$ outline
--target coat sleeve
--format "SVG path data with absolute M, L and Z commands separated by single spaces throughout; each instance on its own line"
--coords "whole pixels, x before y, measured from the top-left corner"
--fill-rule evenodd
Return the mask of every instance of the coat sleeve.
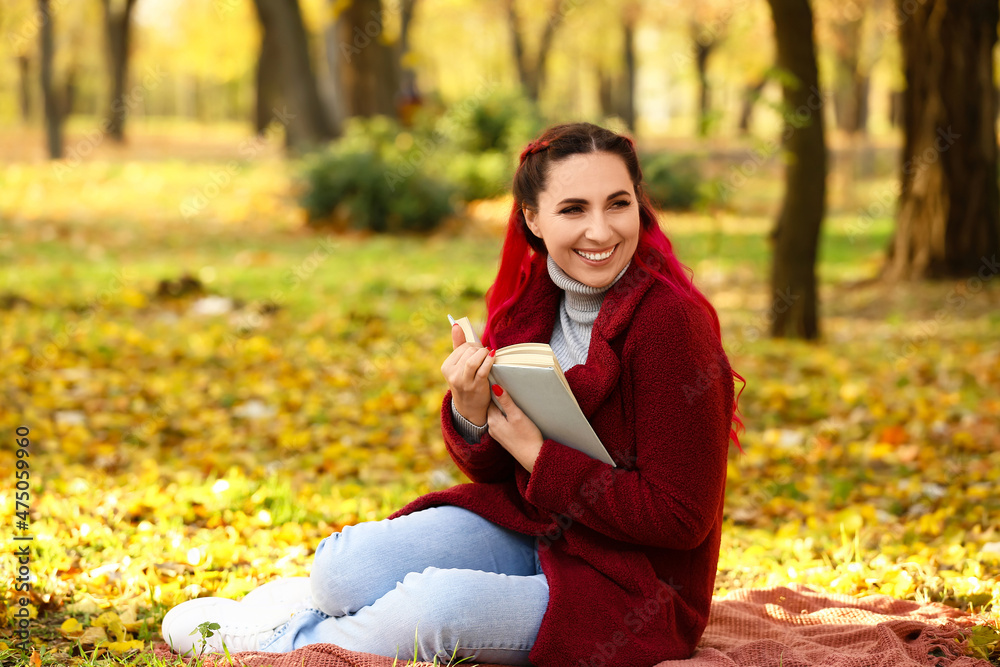
M 513 477 L 516 462 L 512 455 L 490 436 L 488 429 L 482 436 L 478 443 L 470 443 L 457 431 L 452 420 L 451 408 L 452 392 L 448 389 L 443 401 L 441 413 L 442 431 L 446 447 L 452 459 L 463 473 L 474 482 L 498 482 Z
M 668 310 L 647 308 L 633 319 L 623 352 L 623 380 L 632 386 L 623 388 L 624 423 L 617 425 L 623 442 L 632 438 L 629 425 L 634 424 L 635 461 L 618 469 L 552 440 L 545 440 L 530 475 L 525 497 L 531 502 L 613 538 L 634 544 L 681 550 L 694 549 L 707 538 L 718 516 L 719 503 L 723 501 L 733 402 L 733 384 L 730 365 L 703 311 L 674 302 Z

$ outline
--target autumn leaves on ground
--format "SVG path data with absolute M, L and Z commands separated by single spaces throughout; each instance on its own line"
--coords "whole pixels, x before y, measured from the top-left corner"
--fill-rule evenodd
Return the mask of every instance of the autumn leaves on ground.
M 464 481 L 444 450 L 438 418 L 444 383 L 438 368 L 450 349 L 446 315 L 484 317 L 482 296 L 494 272 L 500 237 L 484 223 L 430 238 L 331 236 L 304 230 L 289 187 L 292 167 L 265 158 L 247 165 L 194 216 L 179 215 L 180 202 L 210 181 L 213 165 L 158 161 L 92 161 L 57 175 L 43 165 L 10 165 L 0 171 L 0 253 L 5 274 L 0 303 L 0 371 L 2 375 L 2 505 L 14 521 L 17 428 L 29 429 L 30 505 L 28 528 L 14 534 L 30 535 L 30 629 L 39 664 L 165 664 L 151 655 L 165 610 L 183 600 L 210 594 L 235 598 L 276 577 L 306 574 L 318 540 L 347 524 L 381 518 L 419 494 Z M 822 245 L 822 344 L 769 341 L 768 314 L 782 302 L 766 288 L 769 215 L 737 211 L 662 217 L 682 259 L 719 310 L 729 357 L 748 383 L 741 397 L 746 455 L 732 451 L 717 592 L 794 581 L 848 594 L 883 593 L 905 599 L 941 601 L 980 614 L 984 622 L 1000 618 L 1000 341 L 1000 280 L 892 286 L 857 281 L 872 273 L 892 223 L 888 219 L 857 228 L 857 215 L 848 210 L 828 217 Z M 23 661 L 14 644 L 17 566 L 10 546 L 3 561 L 2 665 Z M 970 654 L 989 655 L 998 640 L 986 625 L 970 637 Z M 503 202 L 486 215 L 502 220 Z

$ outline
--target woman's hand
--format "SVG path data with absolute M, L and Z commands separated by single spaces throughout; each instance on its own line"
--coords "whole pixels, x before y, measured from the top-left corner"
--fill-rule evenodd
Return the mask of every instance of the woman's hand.
M 504 412 L 491 403 L 488 408 L 488 422 L 490 435 L 502 446 L 530 473 L 544 441 L 541 433 L 537 427 L 502 389 L 499 385 L 494 385 L 493 389 Z
M 462 328 L 456 324 L 452 326 L 453 351 L 441 366 L 441 370 L 445 377 L 452 392 L 454 407 L 461 415 L 474 424 L 481 426 L 487 423 L 487 410 L 491 402 L 488 376 L 494 361 L 491 350 L 478 344 L 466 342 Z

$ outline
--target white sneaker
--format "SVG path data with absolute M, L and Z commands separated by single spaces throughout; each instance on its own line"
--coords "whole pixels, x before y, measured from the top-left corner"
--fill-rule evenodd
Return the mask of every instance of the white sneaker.
M 313 604 L 309 577 L 290 577 L 273 580 L 254 589 L 245 595 L 240 602 L 275 607 L 280 606 L 289 610 L 291 614 Z
M 240 603 L 266 607 L 286 620 L 290 620 L 293 615 L 309 607 L 315 607 L 311 593 L 311 586 L 309 577 L 292 577 L 274 580 L 252 590 L 243 597 Z
M 230 653 L 258 650 L 271 639 L 276 629 L 289 620 L 287 616 L 263 605 L 247 604 L 226 598 L 210 597 L 190 600 L 173 607 L 164 617 L 161 627 L 161 635 L 174 651 L 182 655 L 190 653 L 195 656 L 205 653 L 224 653 L 223 644 Z M 219 628 L 206 631 L 206 635 L 211 631 L 211 636 L 203 636 L 198 627 L 205 623 L 218 624 Z

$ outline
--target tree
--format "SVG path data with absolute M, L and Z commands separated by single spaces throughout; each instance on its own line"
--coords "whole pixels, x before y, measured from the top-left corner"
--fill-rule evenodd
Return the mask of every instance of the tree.
M 275 53 L 281 85 L 281 99 L 289 105 L 288 114 L 272 108 L 270 118 L 279 112 L 285 125 L 287 143 L 293 150 L 300 151 L 334 138 L 335 134 L 331 127 L 319 94 L 308 49 L 308 41 L 298 0 L 254 0 L 262 33 L 260 52 L 262 57 Z M 259 129 L 261 123 L 260 100 L 262 92 L 258 89 L 258 107 L 256 123 Z M 258 64 L 258 83 L 262 79 Z
M 882 54 L 885 34 L 890 24 L 886 0 L 819 0 L 815 5 L 818 41 L 829 45 L 829 53 L 832 57 L 831 84 L 834 118 L 838 128 L 849 135 L 864 135 L 867 131 L 872 72 Z
M 31 60 L 27 54 L 20 54 L 17 56 L 18 68 L 18 90 L 19 104 L 22 120 L 25 124 L 29 123 L 31 118 L 30 72 L 31 66 Z
M 636 62 L 635 31 L 641 9 L 640 3 L 636 1 L 630 1 L 624 5 L 622 13 L 623 45 L 623 58 L 625 66 L 624 87 L 622 110 L 622 116 L 629 130 L 634 134 L 636 127 L 635 92 L 636 86 Z
M 54 56 L 53 21 L 52 10 L 49 0 L 38 0 L 39 17 L 41 22 L 40 33 L 40 79 L 45 117 L 46 134 L 48 151 L 51 159 L 61 159 L 63 152 L 62 113 L 60 104 L 53 85 L 53 68 Z
M 337 94 L 340 98 L 343 117 L 385 115 L 393 118 L 397 116 L 396 96 L 400 86 L 400 75 L 398 46 L 385 43 L 385 13 L 380 0 L 350 0 L 331 3 L 337 13 L 327 40 L 327 57 L 337 85 Z M 408 30 L 410 14 L 405 17 Z
M 556 32 L 562 23 L 571 6 L 569 0 L 551 0 L 548 13 L 548 19 L 540 39 L 538 50 L 533 60 L 529 59 L 525 46 L 523 33 L 514 0 L 505 0 L 508 26 L 516 68 L 522 89 L 531 100 L 538 102 L 541 90 L 544 85 L 546 73 L 546 65 Z
M 862 59 L 861 41 L 863 36 L 862 31 L 865 16 L 863 7 L 855 3 L 844 6 L 845 11 L 838 16 L 831 23 L 832 32 L 835 36 L 833 47 L 837 65 L 834 69 L 833 99 L 835 116 L 837 127 L 850 134 L 865 133 L 867 125 L 870 74 Z
M 255 72 L 256 96 L 255 94 L 254 124 L 255 132 L 259 135 L 263 135 L 274 118 L 274 108 L 280 103 L 282 94 L 282 75 L 280 63 L 280 46 L 276 31 L 264 28 L 261 32 L 261 40 Z M 286 140 L 290 137 L 286 133 Z
M 786 188 L 782 207 L 772 237 L 774 243 L 771 279 L 772 290 L 776 297 L 773 306 L 772 337 L 819 338 L 817 282 L 815 268 L 820 232 L 825 206 L 826 154 L 822 113 L 823 99 L 819 88 L 812 11 L 808 0 L 767 0 L 772 13 L 777 51 L 777 66 L 783 73 L 783 95 L 785 106 L 783 139 L 788 155 L 786 166 Z
M 400 93 L 402 97 L 401 102 L 411 108 L 419 103 L 420 95 L 417 84 L 416 72 L 410 61 L 410 30 L 416 6 L 416 0 L 402 0 L 400 7 L 400 35 L 396 45 L 395 61 L 399 68 L 399 83 Z M 407 111 L 402 119 L 406 125 L 412 122 L 411 112 Z
M 725 37 L 725 21 L 704 20 L 703 16 L 709 14 L 711 10 L 704 5 L 698 4 L 698 11 L 692 15 L 689 25 L 693 44 L 694 56 L 699 85 L 698 123 L 697 128 L 698 134 L 703 137 L 709 135 L 711 106 L 710 95 L 710 83 L 708 77 L 708 61 L 711 54 Z
M 761 75 L 757 80 L 752 83 L 745 84 L 742 95 L 741 108 L 738 124 L 738 129 L 742 135 L 749 133 L 754 107 L 759 99 L 768 80 L 766 75 Z
M 35 80 L 34 70 L 37 65 L 36 51 L 38 44 L 36 40 L 35 28 L 42 27 L 37 22 L 39 18 L 39 3 L 35 0 L 6 0 L 0 10 L 0 33 L 5 36 L 4 53 L 16 61 L 17 71 L 17 89 L 18 107 L 22 121 L 26 125 L 32 121 L 34 103 L 32 96 Z
M 596 74 L 598 81 L 598 93 L 601 110 L 605 116 L 619 116 L 634 135 L 636 128 L 636 111 L 635 96 L 637 63 L 635 41 L 635 32 L 641 12 L 641 3 L 636 0 L 625 0 L 615 5 L 603 5 L 612 16 L 597 16 L 601 21 L 595 30 L 602 35 L 612 20 L 620 22 L 622 30 L 620 68 L 607 67 L 599 61 L 596 66 Z M 619 68 L 621 73 L 616 73 Z
M 901 157 L 901 187 L 895 231 L 889 245 L 883 276 L 890 279 L 955 278 L 975 276 L 1000 249 L 1000 194 L 997 182 L 997 145 L 993 55 L 1000 13 L 997 0 L 967 0 L 960 2 L 929 0 L 913 5 L 897 0 L 897 18 L 906 84 L 902 97 L 904 145 Z
M 107 40 L 108 65 L 111 83 L 109 106 L 107 113 L 108 134 L 117 142 L 123 142 L 125 120 L 128 113 L 128 106 L 124 103 L 128 76 L 129 50 L 131 27 L 131 17 L 137 0 L 122 0 L 114 3 L 110 0 L 102 0 L 103 4 L 105 29 Z

